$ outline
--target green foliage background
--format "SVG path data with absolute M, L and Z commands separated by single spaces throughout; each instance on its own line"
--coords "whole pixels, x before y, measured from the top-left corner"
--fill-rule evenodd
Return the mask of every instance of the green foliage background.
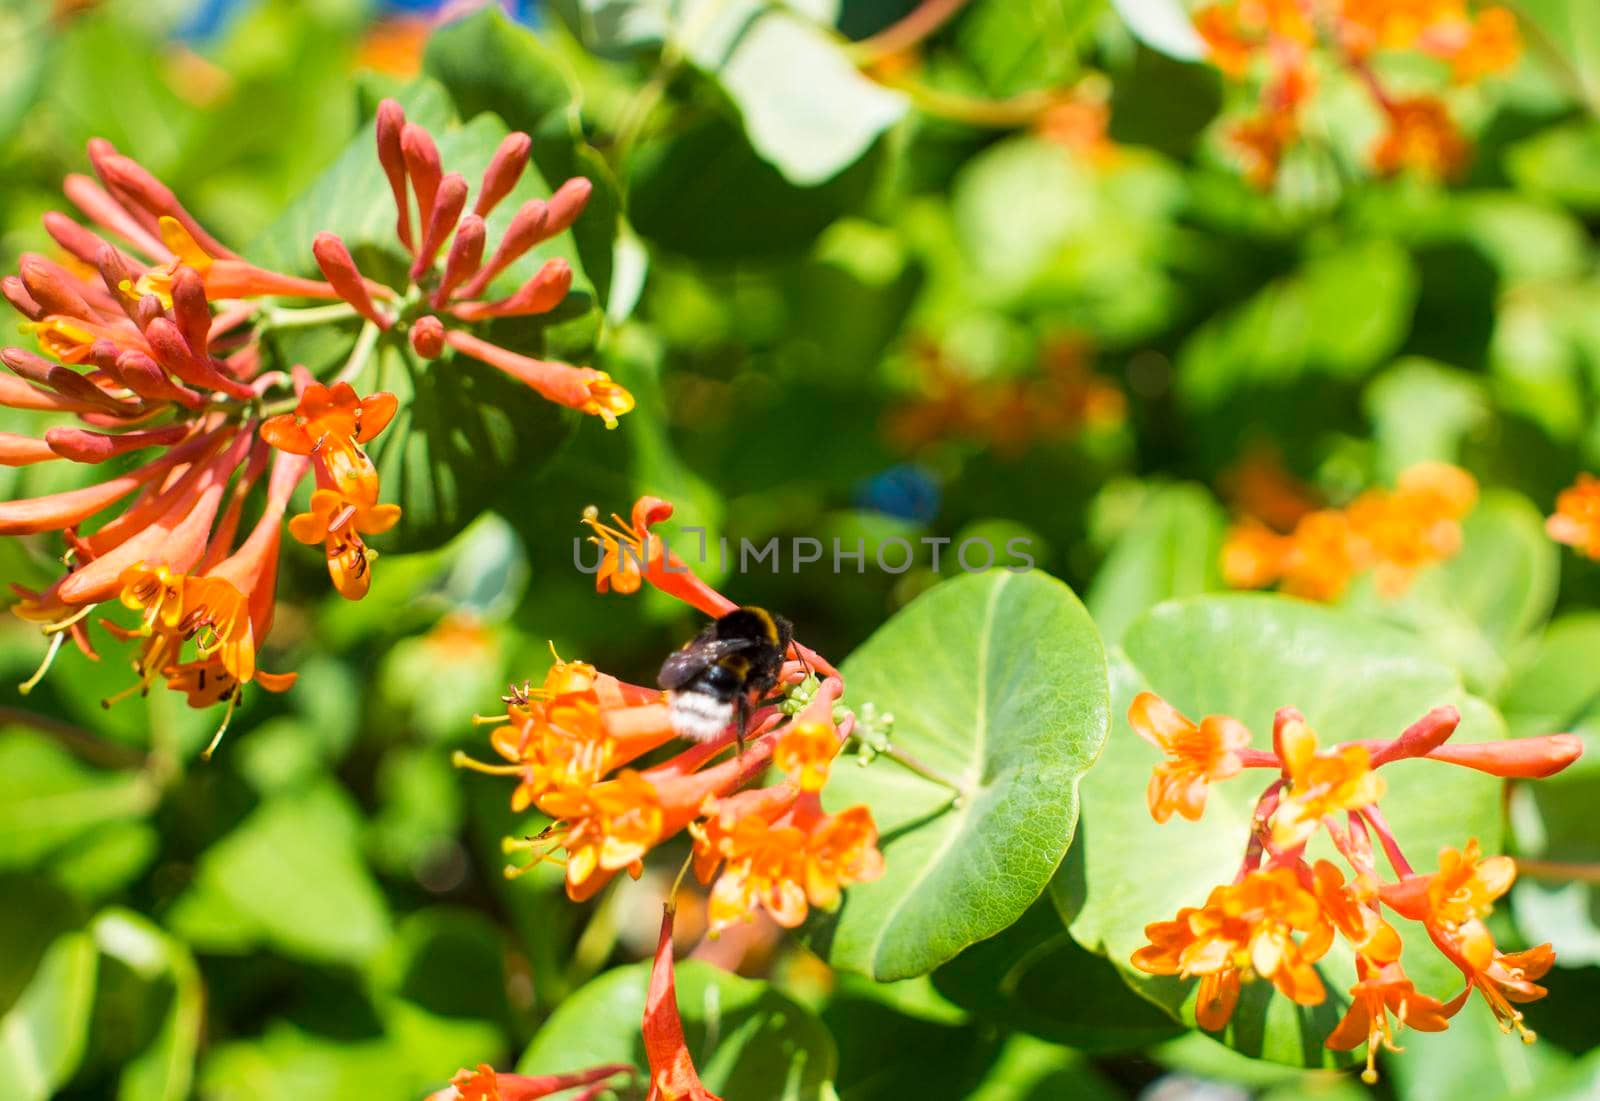
M 505 339 L 607 369 L 640 399 L 616 433 L 563 417 L 486 371 L 381 360 L 370 383 L 417 393 L 405 444 L 376 455 L 407 511 L 361 604 L 330 596 L 316 555 L 289 548 L 268 666 L 302 672 L 291 694 L 249 701 L 215 762 L 196 761 L 212 722 L 164 694 L 102 710 L 127 671 L 66 654 L 32 697 L 0 700 L 0 1098 L 253 1101 L 418 1098 L 464 1064 L 550 1071 L 639 1056 L 636 1025 L 662 879 L 574 907 L 553 873 L 503 880 L 499 838 L 531 827 L 509 814 L 504 784 L 449 767 L 508 681 L 539 677 L 556 649 L 638 682 L 698 624 L 664 599 L 599 597 L 571 562 L 582 507 L 623 510 L 644 491 L 676 501 L 679 522 L 734 541 L 784 539 L 784 565 L 710 577 L 740 601 L 780 609 L 850 674 L 851 702 L 893 711 L 903 744 L 972 784 L 962 804 L 888 764 L 844 765 L 829 798 L 867 799 L 887 830 L 888 875 L 738 976 L 688 963 L 678 978 L 692 1045 L 709 1082 L 733 1101 L 779 1098 L 1120 1098 L 1172 1075 L 1214 1079 L 1271 1099 L 1362 1095 L 1291 1011 L 1248 1000 L 1224 1044 L 1185 1027 L 1184 990 L 1131 974 L 1125 959 L 1142 923 L 1192 903 L 1231 865 L 1225 805 L 1201 830 L 1144 817 L 1145 769 L 1122 716 L 1131 692 L 1151 684 L 1189 711 L 1231 711 L 1263 735 L 1274 707 L 1295 703 L 1331 736 L 1385 736 L 1438 702 L 1459 702 L 1475 739 L 1577 730 L 1592 752 L 1560 780 L 1516 788 L 1397 772 L 1394 819 L 1421 853 L 1472 834 L 1530 856 L 1595 865 L 1600 568 L 1550 545 L 1540 519 L 1579 470 L 1600 467 L 1600 25 L 1591 0 L 1524 0 L 1535 44 L 1514 74 L 1461 95 L 1477 155 L 1460 185 L 1370 178 L 1361 165 L 1365 123 L 1331 90 L 1327 136 L 1264 195 L 1244 183 L 1216 140 L 1229 95 L 1194 50 L 1178 0 L 975 0 L 925 46 L 922 88 L 896 92 L 861 75 L 850 46 L 907 13 L 908 0 L 553 0 L 530 28 L 484 12 L 441 28 L 403 77 L 361 66 L 372 11 L 357 0 L 258 0 L 198 36 L 186 0 L 111 0 L 58 20 L 45 0 L 8 0 L 0 25 L 0 256 L 45 246 L 38 222 L 96 134 L 145 162 L 219 235 L 266 263 L 308 271 L 310 234 L 332 228 L 381 265 L 387 196 L 370 151 L 370 112 L 390 93 L 441 134 L 447 165 L 473 175 L 508 127 L 535 135 L 536 194 L 575 174 L 597 185 L 588 214 L 555 248 L 575 262 L 578 292 L 552 323 Z M 1487 487 L 1458 556 L 1393 603 L 1361 590 L 1330 612 L 1274 597 L 1216 598 L 1222 472 L 1261 442 L 1335 501 L 1425 458 L 1462 463 Z M 1411 1036 L 1376 1092 L 1404 1099 L 1591 1097 L 1600 1086 L 1600 897 L 1585 883 L 1525 880 L 1497 916 L 1502 943 L 1555 942 L 1550 998 L 1529 1009 L 1537 1047 L 1504 1041 L 1474 1006 L 1443 1036 Z M 950 434 L 910 451 L 885 427 L 918 393 L 918 365 L 934 354 L 982 387 L 1028 379 L 1066 338 L 1128 402 L 1124 421 L 1014 449 Z M 1024 126 L 980 127 L 941 117 L 939 95 L 1001 101 L 1086 80 L 1108 87 L 1113 158 L 1093 161 Z M 1029 538 L 1041 573 L 962 578 L 921 539 Z M 0 629 L 0 678 L 19 683 L 40 658 L 39 636 L 9 618 Z M 54 572 L 43 539 L 0 545 L 0 578 L 33 585 Z M 790 568 L 788 539 L 864 545 L 868 566 Z M 284 361 L 334 362 L 354 330 L 275 348 Z M 72 472 L 0 469 L 9 497 L 59 489 Z M 918 549 L 903 573 L 872 567 L 877 547 L 898 537 Z

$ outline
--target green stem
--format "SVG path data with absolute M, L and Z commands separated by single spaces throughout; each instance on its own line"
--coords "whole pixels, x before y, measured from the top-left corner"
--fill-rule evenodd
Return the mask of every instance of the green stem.
M 886 745 L 876 753 L 911 772 L 946 788 L 962 799 L 970 798 L 972 793 L 965 784 L 948 776 L 917 758 L 891 745 Z
M 267 329 L 288 329 L 312 327 L 354 319 L 359 316 L 353 307 L 346 303 L 341 302 L 325 306 L 298 309 L 275 307 L 264 309 L 260 315 L 260 326 Z
M 360 375 L 366 366 L 377 343 L 381 331 L 374 322 L 368 321 L 364 325 L 345 365 L 330 383 L 350 382 Z

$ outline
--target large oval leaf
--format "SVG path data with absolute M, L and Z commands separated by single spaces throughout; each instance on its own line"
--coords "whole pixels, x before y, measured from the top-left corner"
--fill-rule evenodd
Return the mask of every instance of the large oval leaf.
M 1137 691 L 1154 690 L 1191 717 L 1226 713 L 1249 725 L 1257 748 L 1269 748 L 1273 713 L 1281 706 L 1298 706 L 1326 743 L 1394 735 L 1435 705 L 1452 704 L 1464 715 L 1456 739 L 1465 742 L 1503 738 L 1505 725 L 1495 710 L 1466 692 L 1457 674 L 1406 633 L 1336 611 L 1272 595 L 1203 596 L 1160 605 L 1131 626 L 1112 665 L 1114 724 L 1105 754 L 1084 783 L 1085 822 L 1078 846 L 1052 885 L 1052 896 L 1081 945 L 1109 956 L 1135 989 L 1193 1026 L 1194 983 L 1153 977 L 1132 969 L 1128 957 L 1145 943 L 1144 925 L 1171 918 L 1181 906 L 1200 906 L 1213 886 L 1233 880 L 1246 844 L 1253 805 L 1270 778 L 1254 771 L 1212 787 L 1202 821 L 1154 823 L 1146 807 L 1145 788 L 1158 755 L 1126 724 L 1126 710 Z M 1383 810 L 1415 868 L 1432 869 L 1439 849 L 1477 837 L 1489 853 L 1502 847 L 1499 780 L 1426 760 L 1388 765 Z M 1319 1007 L 1299 1008 L 1260 982 L 1247 987 L 1231 1025 L 1218 1038 L 1246 1054 L 1311 1067 L 1340 1061 L 1322 1042 L 1341 1015 L 1354 980 L 1353 963 L 1341 942 L 1318 964 L 1329 998 Z M 1454 995 L 1460 976 L 1413 928 L 1404 928 L 1407 971 L 1428 994 Z M 1333 857 L 1319 836 L 1310 855 Z
M 887 869 L 881 880 L 852 888 L 835 920 L 818 933 L 832 963 L 887 981 L 922 974 L 1015 922 L 1041 893 L 1072 840 L 1078 809 L 1077 784 L 1102 747 L 1108 724 L 1108 685 L 1103 647 L 1086 611 L 1068 587 L 1043 573 L 990 573 L 962 577 L 934 588 L 897 615 L 844 664 L 849 702 L 858 708 L 868 701 L 894 716 L 893 744 L 966 788 L 959 801 L 944 787 L 880 759 L 870 769 L 837 768 L 826 793 L 834 808 L 866 802 L 880 827 Z
M 677 997 L 689 1050 L 705 1085 L 719 1096 L 787 1101 L 825 1101 L 832 1098 L 837 1059 L 832 1038 L 818 1020 L 803 1007 L 763 983 L 741 978 L 700 962 L 686 961 L 676 967 Z M 642 963 L 608 972 L 569 997 L 542 1027 L 516 1067 L 523 1074 L 559 1073 L 607 1063 L 631 1063 L 640 1068 L 647 1067 L 641 1031 L 650 964 Z

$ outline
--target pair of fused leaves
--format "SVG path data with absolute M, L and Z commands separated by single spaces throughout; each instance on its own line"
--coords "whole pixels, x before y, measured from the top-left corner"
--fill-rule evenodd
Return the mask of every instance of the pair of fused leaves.
M 1168 603 L 1133 619 L 1107 668 L 1094 624 L 1067 588 L 1041 574 L 990 573 L 943 584 L 908 607 L 851 657 L 844 667 L 852 703 L 871 702 L 894 716 L 892 744 L 964 787 L 961 795 L 881 759 L 865 770 L 840 761 L 825 794 L 833 808 L 864 800 L 878 820 L 888 870 L 880 881 L 851 888 L 839 913 L 816 923 L 813 942 L 836 965 L 888 981 L 935 971 L 935 984 L 978 1012 L 999 1013 L 1025 1028 L 1112 1047 L 1161 1033 L 1160 1024 L 1130 1007 L 1125 1024 L 1100 1032 L 1037 989 L 1038 974 L 1078 973 L 1086 990 L 1106 976 L 1104 965 L 1061 942 L 1062 925 L 1045 914 L 1016 925 L 1049 880 L 1051 898 L 1077 943 L 1107 957 L 1137 993 L 1192 1026 L 1192 985 L 1140 975 L 1127 963 L 1148 924 L 1202 902 L 1212 886 L 1232 880 L 1247 837 L 1250 808 L 1270 777 L 1247 775 L 1215 788 L 1203 822 L 1155 824 L 1143 795 L 1156 755 L 1123 718 L 1135 692 L 1155 690 L 1195 717 L 1217 712 L 1242 718 L 1266 748 L 1276 708 L 1298 706 L 1328 742 L 1392 736 L 1433 707 L 1453 703 L 1464 715 L 1460 740 L 1503 738 L 1504 723 L 1490 706 L 1467 693 L 1459 674 L 1408 633 L 1342 612 L 1266 595 L 1213 596 Z M 1440 848 L 1477 837 L 1489 852 L 1502 846 L 1498 781 L 1449 766 L 1412 761 L 1387 768 L 1386 813 L 1419 869 L 1431 867 Z M 1322 1007 L 1306 1011 L 1252 988 L 1224 1040 L 1246 1053 L 1312 1067 L 1336 1061 L 1322 1046 L 1353 984 L 1353 961 L 1336 950 L 1319 965 L 1330 996 Z M 1412 945 L 1407 965 L 1422 988 L 1451 995 L 1454 972 L 1424 941 Z M 1074 845 L 1080 778 L 1085 818 Z

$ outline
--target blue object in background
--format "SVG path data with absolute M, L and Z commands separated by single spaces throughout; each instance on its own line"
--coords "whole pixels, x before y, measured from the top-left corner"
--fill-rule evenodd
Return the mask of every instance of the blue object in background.
M 941 503 L 941 489 L 933 473 L 923 466 L 907 463 L 890 467 L 858 484 L 853 497 L 857 507 L 920 523 L 930 523 L 938 514 Z

